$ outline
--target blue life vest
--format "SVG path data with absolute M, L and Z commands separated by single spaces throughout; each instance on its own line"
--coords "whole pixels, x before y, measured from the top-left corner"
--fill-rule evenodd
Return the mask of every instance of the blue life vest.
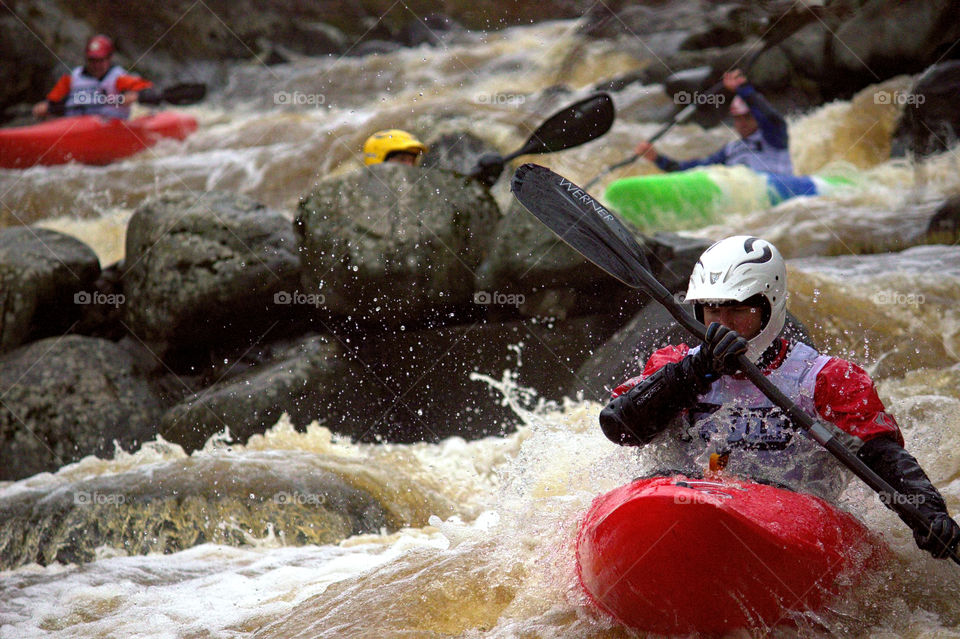
M 768 143 L 763 136 L 761 131 L 757 130 L 747 137 L 728 143 L 724 148 L 726 158 L 725 165 L 744 165 L 756 171 L 789 175 L 793 175 L 793 168 L 788 148 L 777 148 Z

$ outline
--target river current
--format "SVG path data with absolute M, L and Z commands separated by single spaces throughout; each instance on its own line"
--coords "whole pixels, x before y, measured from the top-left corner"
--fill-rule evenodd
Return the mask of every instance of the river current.
M 416 525 L 390 533 L 351 535 L 338 544 L 313 544 L 276 534 L 270 522 L 283 500 L 256 512 L 256 526 L 225 511 L 214 525 L 230 543 L 207 542 L 172 554 L 131 554 L 105 545 L 83 564 L 26 565 L 0 573 L 0 638 L 56 637 L 263 638 L 322 637 L 627 637 L 633 635 L 591 611 L 577 585 L 572 549 L 578 519 L 595 496 L 645 472 L 643 457 L 607 442 L 596 423 L 601 403 L 573 396 L 561 405 L 538 403 L 534 392 L 514 386 L 510 371 L 482 371 L 475 381 L 503 394 L 522 424 L 513 435 L 470 442 L 454 438 L 435 444 L 354 444 L 331 435 L 320 423 L 299 434 L 285 420 L 240 447 L 215 438 L 189 459 L 179 448 L 160 440 L 110 461 L 88 458 L 57 471 L 0 486 L 0 500 L 31 490 L 52 495 L 81 482 L 105 480 L 134 483 L 181 466 L 184 491 L 212 481 L 228 485 L 240 475 L 255 488 L 295 468 L 332 468 Z M 360 168 L 359 148 L 370 131 L 396 126 L 439 133 L 466 129 L 508 151 L 515 149 L 548 114 L 588 93 L 592 83 L 634 70 L 640 65 L 605 43 L 582 46 L 573 36 L 576 22 L 563 21 L 476 35 L 438 48 L 423 47 L 361 58 L 305 59 L 274 67 L 235 66 L 226 87 L 201 106 L 185 107 L 200 121 L 199 131 L 183 143 L 165 142 L 142 154 L 107 167 L 69 166 L 0 172 L 0 225 L 37 224 L 71 233 L 92 245 L 105 266 L 123 257 L 123 227 L 140 200 L 167 189 L 240 191 L 292 216 L 297 201 L 319 178 Z M 745 198 L 732 212 L 691 233 L 707 239 L 748 232 L 774 241 L 788 259 L 790 307 L 824 351 L 861 362 L 875 378 L 882 398 L 900 422 L 907 444 L 945 495 L 952 514 L 960 511 L 960 255 L 955 245 L 915 245 L 937 204 L 960 191 L 960 159 L 947 152 L 919 166 L 887 158 L 897 107 L 875 102 L 873 86 L 852 99 L 789 115 L 792 154 L 797 172 L 847 176 L 853 186 L 828 197 L 798 199 L 762 211 Z M 918 552 L 906 527 L 863 487 L 855 484 L 844 493 L 841 504 L 883 537 L 893 551 L 892 561 L 818 616 L 803 618 L 797 627 L 772 629 L 770 636 L 960 637 L 960 568 Z M 660 86 L 633 86 L 614 95 L 619 116 L 613 130 L 601 139 L 569 151 L 533 158 L 580 184 L 631 152 L 636 141 L 660 127 L 643 116 L 668 102 Z M 690 157 L 733 138 L 729 127 L 678 126 L 660 142 L 665 152 Z M 316 495 L 293 491 L 283 499 L 303 505 Z M 510 199 L 503 178 L 493 191 L 503 205 Z M 909 87 L 908 77 L 885 82 L 891 90 Z M 559 94 L 544 91 L 561 81 L 573 91 Z M 651 171 L 638 162 L 633 173 Z

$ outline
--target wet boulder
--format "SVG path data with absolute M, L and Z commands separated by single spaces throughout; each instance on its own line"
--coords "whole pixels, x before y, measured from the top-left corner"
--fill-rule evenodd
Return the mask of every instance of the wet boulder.
M 239 546 L 274 536 L 285 545 L 332 545 L 350 536 L 426 525 L 431 513 L 447 518 L 455 507 L 433 488 L 388 466 L 381 468 L 359 460 L 308 451 L 247 451 L 242 457 L 208 455 L 177 459 L 177 451 L 157 444 L 154 452 L 165 461 L 77 481 L 57 477 L 42 489 L 26 486 L 0 495 L 0 569 L 11 569 L 27 563 L 82 563 L 96 560 L 100 548 L 109 547 L 128 554 L 172 553 L 205 543 Z
M 301 247 L 303 293 L 323 296 L 325 309 L 335 315 L 346 316 L 361 324 L 387 326 L 408 325 L 440 317 L 472 302 L 474 273 L 488 251 L 500 212 L 488 190 L 473 180 L 450 172 L 399 165 L 382 164 L 322 181 L 300 202 L 296 225 Z
M 421 157 L 420 166 L 424 168 L 438 168 L 466 175 L 470 173 L 477 165 L 478 159 L 483 155 L 489 153 L 497 153 L 497 150 L 479 138 L 467 132 L 456 132 L 444 134 L 428 142 L 429 151 Z
M 350 436 L 366 441 L 386 440 L 395 442 L 438 441 L 453 436 L 471 439 L 504 434 L 519 422 L 519 417 L 504 401 L 503 394 L 484 381 L 470 378 L 475 372 L 501 382 L 505 371 L 510 370 L 514 381 L 526 390 L 512 390 L 513 397 L 523 405 L 533 406 L 541 399 L 559 401 L 574 383 L 577 368 L 618 329 L 622 322 L 613 315 L 594 315 L 563 320 L 532 319 L 462 325 L 371 336 L 363 342 L 356 354 L 357 359 L 367 364 L 367 374 L 351 387 L 352 392 L 364 405 L 372 408 Z M 379 394 L 386 395 L 385 401 L 376 404 L 365 398 Z
M 957 109 L 957 102 L 960 95 L 960 60 L 951 60 L 931 66 L 920 76 L 908 94 L 892 94 L 890 98 L 897 98 L 903 105 L 903 111 L 894 134 L 894 149 L 907 150 L 916 155 L 924 156 L 945 151 L 955 145 L 960 137 L 960 114 Z
M 960 194 L 947 199 L 935 212 L 928 223 L 924 238 L 928 242 L 952 245 L 960 241 Z
M 159 432 L 166 440 L 179 444 L 188 452 L 201 448 L 210 437 L 229 428 L 231 440 L 245 443 L 250 436 L 263 432 L 274 425 L 285 412 L 294 425 L 301 428 L 316 420 L 335 431 L 349 430 L 366 412 L 357 405 L 355 394 L 349 392 L 351 380 L 364 375 L 359 364 L 348 363 L 343 356 L 343 348 L 335 339 L 321 336 L 308 336 L 278 349 L 263 362 L 249 367 L 238 375 L 226 375 L 224 379 L 188 397 L 165 413 L 160 422 Z M 376 397 L 368 392 L 364 398 L 367 403 L 377 403 Z M 350 414 L 350 406 L 357 407 L 356 414 Z
M 4 397 L 0 410 L 0 480 L 17 479 L 45 471 L 50 471 L 88 455 L 110 457 L 114 453 L 116 441 L 124 450 L 133 451 L 143 442 L 154 437 L 163 406 L 149 384 L 140 377 L 141 369 L 131 354 L 113 342 L 97 338 L 69 335 L 37 341 L 6 354 L 0 358 L 0 396 Z
M 843 23 L 832 36 L 832 68 L 824 69 L 826 75 L 831 75 L 835 81 L 854 81 L 860 86 L 875 83 L 878 77 L 885 78 L 900 74 L 916 73 L 944 57 L 960 38 L 960 21 L 956 20 L 958 7 L 955 0 L 929 0 L 917 3 L 906 3 L 895 0 L 873 0 L 864 4 L 857 13 Z
M 229 339 L 248 342 L 258 339 L 290 304 L 285 301 L 296 292 L 298 263 L 295 237 L 287 218 L 244 196 L 220 192 L 197 194 L 185 192 L 169 192 L 146 201 L 137 209 L 129 222 L 126 243 L 126 268 L 123 278 L 126 297 L 125 318 L 131 331 L 162 358 L 170 352 L 206 347 L 207 342 L 222 342 Z
M 496 243 L 478 270 L 476 279 L 477 299 L 517 296 L 524 301 L 517 308 L 521 315 L 567 317 L 617 309 L 631 296 L 631 291 L 569 247 L 548 228 L 516 201 L 512 201 L 506 214 L 496 227 Z
M 0 353 L 8 351 L 28 340 L 59 334 L 71 328 L 80 320 L 84 307 L 94 302 L 92 288 L 100 273 L 100 262 L 93 250 L 78 239 L 52 230 L 30 227 L 18 227 L 0 230 Z

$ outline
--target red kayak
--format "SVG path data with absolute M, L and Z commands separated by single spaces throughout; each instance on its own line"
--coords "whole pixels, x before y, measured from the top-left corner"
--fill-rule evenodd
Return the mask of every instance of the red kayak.
M 672 476 L 638 480 L 596 498 L 580 526 L 576 548 L 580 581 L 593 603 L 630 628 L 663 634 L 719 633 L 741 628 L 767 628 L 788 623 L 799 613 L 819 610 L 840 592 L 844 579 L 851 580 L 879 558 L 884 545 L 856 519 L 819 498 L 769 486 L 733 480 L 705 481 Z
M 130 120 L 106 119 L 96 116 L 83 116 L 65 117 L 34 125 L 0 129 L 0 168 L 26 168 L 36 165 L 56 165 L 73 161 L 93 165 L 104 165 L 139 152 L 155 144 L 162 138 L 184 139 L 198 128 L 196 119 L 191 116 L 174 112 L 163 112 Z

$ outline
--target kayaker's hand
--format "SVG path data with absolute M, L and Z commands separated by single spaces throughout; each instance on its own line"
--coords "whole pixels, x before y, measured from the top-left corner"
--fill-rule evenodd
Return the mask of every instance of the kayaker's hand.
M 945 558 L 960 545 L 960 526 L 945 513 L 937 513 L 930 519 L 930 529 L 914 529 L 914 537 L 918 547 L 928 552 L 934 557 L 940 559 Z
M 39 102 L 33 106 L 32 111 L 33 116 L 37 119 L 41 119 L 46 118 L 49 114 L 49 104 L 46 100 Z
M 469 175 L 477 180 L 489 188 L 492 187 L 504 170 L 504 164 L 503 157 L 496 153 L 485 153 L 479 157 L 476 165 Z
M 723 74 L 722 83 L 725 89 L 734 94 L 740 86 L 747 83 L 747 79 L 743 72 L 737 68 Z
M 738 356 L 746 352 L 749 346 L 748 341 L 736 332 L 717 322 L 712 322 L 707 328 L 704 342 L 699 351 L 691 357 L 693 369 L 700 377 L 717 376 L 734 373 L 740 368 L 737 360 Z
M 138 101 L 138 92 L 134 91 L 127 91 L 123 93 L 123 100 L 122 104 L 125 106 L 131 106 Z
M 635 148 L 635 153 L 638 155 L 651 162 L 656 162 L 658 158 L 658 154 L 651 143 L 647 141 L 640 141 Z

